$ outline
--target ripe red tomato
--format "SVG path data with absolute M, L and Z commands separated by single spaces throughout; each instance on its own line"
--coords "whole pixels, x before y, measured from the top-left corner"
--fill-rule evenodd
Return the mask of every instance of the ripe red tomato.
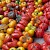
M 3 43 L 6 43 L 10 41 L 11 39 L 10 35 L 6 35 L 3 41 Z
M 49 26 L 45 23 L 41 23 L 39 26 L 39 28 L 43 29 L 41 30 L 46 30 L 48 27 Z
M 36 37 L 40 38 L 43 37 L 44 33 L 45 32 L 41 29 L 39 27 L 36 31 Z
M 42 46 L 42 50 L 50 50 L 50 45 L 47 45 L 47 43 L 43 43 Z
M 2 49 L 7 50 L 9 50 L 9 47 L 5 44 L 3 44 L 2 47 Z
M 39 18 L 42 23 L 44 23 L 48 24 L 49 23 L 48 19 L 44 16 L 42 16 Z
M 41 45 L 38 43 L 31 43 L 30 45 L 29 43 L 28 50 L 41 50 Z
M 12 41 L 14 42 L 8 42 L 6 43 L 8 47 L 17 47 L 17 40 Z
M 50 45 L 50 32 L 45 32 L 44 37 L 45 42 L 49 45 Z
M 16 28 L 21 28 L 19 29 L 24 30 L 25 26 L 24 28 L 24 25 L 20 24 L 17 24 Z
M 25 26 L 27 25 L 28 21 L 24 20 L 21 20 L 19 23 Z
M 22 37 L 22 34 L 19 30 L 18 32 L 14 32 L 12 35 L 12 38 L 19 39 L 20 37 L 21 35 Z

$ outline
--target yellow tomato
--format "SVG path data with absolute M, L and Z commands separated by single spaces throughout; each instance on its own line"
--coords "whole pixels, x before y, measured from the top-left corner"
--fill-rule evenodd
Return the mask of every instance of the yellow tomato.
M 4 0 L 7 2 L 5 3 L 10 3 L 12 1 L 10 0 Z
M 22 2 L 21 5 L 23 7 L 27 6 L 26 5 L 26 2 Z
M 17 50 L 15 49 L 17 48 L 13 47 L 8 50 Z
M 0 48 L 2 48 L 3 42 L 4 41 L 0 40 Z
M 25 31 L 29 31 L 29 27 L 25 27 Z
M 5 34 L 4 33 L 0 33 L 0 40 L 4 40 Z
M 7 31 L 8 34 L 12 34 L 14 32 L 14 28 L 8 28 Z
M 20 0 L 20 2 L 24 2 L 26 0 Z
M 17 50 L 25 50 L 25 48 L 23 47 L 18 47 Z
M 1 21 L 2 24 L 8 24 L 9 20 L 7 17 L 4 17 Z
M 16 26 L 16 21 L 14 20 L 10 22 L 9 25 L 10 28 L 14 28 L 15 24 Z
M 3 11 L 6 11 L 7 9 L 7 7 L 3 7 Z
M 30 35 L 31 36 L 35 35 L 34 34 L 34 30 L 29 30 L 28 32 Z

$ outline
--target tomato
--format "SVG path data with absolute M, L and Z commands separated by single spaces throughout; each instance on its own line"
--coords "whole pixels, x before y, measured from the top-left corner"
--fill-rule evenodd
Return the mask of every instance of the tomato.
M 12 36 L 13 38 L 18 39 L 19 39 L 21 35 L 20 34 L 22 33 L 18 32 L 17 33 L 13 33 Z
M 50 45 L 50 32 L 45 32 L 44 37 L 45 42 Z
M 26 37 L 24 36 L 22 36 L 18 39 L 22 42 L 26 42 Z
M 8 24 L 9 20 L 7 17 L 4 17 L 1 21 L 2 24 Z
M 3 43 L 6 43 L 10 41 L 11 39 L 10 35 L 8 34 L 6 34 L 5 39 L 4 37 Z
M 20 30 L 24 30 L 25 27 L 23 26 L 25 25 L 19 24 L 18 23 L 16 27 L 22 29 Z
M 0 40 L 4 40 L 5 36 L 5 34 L 4 33 L 0 33 Z
M 26 26 L 28 22 L 25 20 L 21 20 L 19 23 L 25 26 Z M 24 25 L 24 23 L 25 23 L 25 24 Z
M 12 47 L 8 50 L 16 50 L 16 48 L 14 47 Z
M 8 34 L 12 34 L 14 32 L 14 28 L 8 28 L 7 31 Z
M 0 40 L 0 48 L 2 48 L 3 42 L 4 41 Z
M 18 41 L 17 44 L 20 48 L 21 47 L 23 43 L 20 41 Z
M 41 30 L 46 30 L 48 27 L 49 26 L 45 23 L 41 23 L 39 26 L 39 28 L 43 29 Z
M 26 48 L 28 47 L 28 43 L 23 43 L 23 47 Z
M 18 47 L 17 50 L 25 50 L 25 48 L 23 47 Z
M 27 37 L 26 42 L 28 43 L 32 43 L 33 42 L 33 38 L 29 37 Z
M 6 43 L 8 47 L 11 47 L 9 48 L 13 47 L 17 47 L 17 40 L 12 41 L 14 42 L 8 42 Z
M 9 23 L 9 27 L 12 28 L 14 28 L 16 24 L 16 22 L 17 21 L 13 20 Z
M 34 43 L 36 42 L 29 44 L 28 49 L 29 50 L 41 50 L 41 45 L 38 43 Z
M 43 37 L 44 33 L 44 31 L 42 29 L 38 28 L 36 30 L 36 37 L 40 38 Z
M 48 24 L 49 22 L 47 18 L 43 16 L 40 16 L 39 18 L 41 22 Z
M 5 44 L 3 44 L 2 47 L 2 49 L 7 50 L 9 50 L 9 47 Z
M 42 46 L 42 50 L 50 50 L 50 45 L 47 45 L 47 43 L 43 43 Z

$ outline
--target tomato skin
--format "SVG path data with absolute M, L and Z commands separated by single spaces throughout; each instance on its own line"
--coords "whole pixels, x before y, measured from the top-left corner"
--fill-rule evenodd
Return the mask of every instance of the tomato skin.
M 45 23 L 41 23 L 39 26 L 39 28 L 43 29 L 41 30 L 46 30 L 48 27 L 49 26 Z
M 43 37 L 44 33 L 44 31 L 42 29 L 38 28 L 37 27 L 36 33 L 36 37 L 40 38 Z
M 2 47 L 4 50 L 9 50 L 9 47 L 5 44 L 3 44 Z
M 41 45 L 37 43 L 31 43 L 30 45 L 29 43 L 28 50 L 41 50 Z
M 45 32 L 44 37 L 45 42 L 49 45 L 50 45 L 50 32 Z

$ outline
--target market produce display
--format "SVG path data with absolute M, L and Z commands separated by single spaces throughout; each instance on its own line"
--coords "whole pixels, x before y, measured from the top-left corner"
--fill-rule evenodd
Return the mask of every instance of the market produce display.
M 50 0 L 0 0 L 0 49 L 3 50 L 50 50 L 50 29 L 48 32 L 47 29 L 48 31 L 48 26 L 50 26 Z M 43 38 L 45 42 L 42 44 L 39 43 L 34 41 L 35 38 Z

